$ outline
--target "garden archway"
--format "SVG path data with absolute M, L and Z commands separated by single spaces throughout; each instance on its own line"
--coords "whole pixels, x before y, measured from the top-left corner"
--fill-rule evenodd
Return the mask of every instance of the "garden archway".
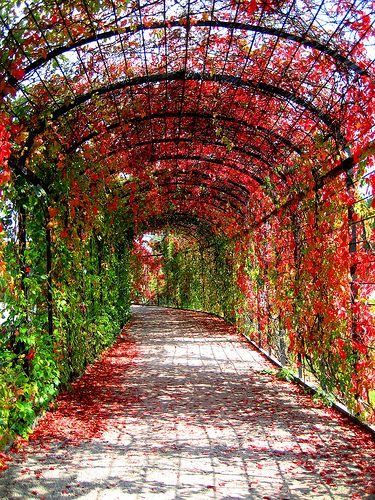
M 207 307 L 246 324 L 261 345 L 276 350 L 281 331 L 295 364 L 307 363 L 324 387 L 368 419 L 373 416 L 375 368 L 372 302 L 373 286 L 373 174 L 374 70 L 370 50 L 374 34 L 373 2 L 324 0 L 259 0 L 107 1 L 51 2 L 36 0 L 20 4 L 1 3 L 1 123 L 0 127 L 3 197 L 2 287 L 10 315 L 4 341 L 8 363 L 54 392 L 60 382 L 79 372 L 92 356 L 79 348 L 86 342 L 94 354 L 110 342 L 110 335 L 98 342 L 92 319 L 106 331 L 114 316 L 120 325 L 128 316 L 131 242 L 135 235 L 161 228 L 195 231 L 203 242 L 211 278 L 233 294 L 222 296 L 229 304 L 206 302 Z M 181 251 L 174 239 L 162 250 L 165 259 Z M 39 405 L 44 405 L 50 396 L 46 393 Z M 201 245 L 192 252 L 203 256 Z

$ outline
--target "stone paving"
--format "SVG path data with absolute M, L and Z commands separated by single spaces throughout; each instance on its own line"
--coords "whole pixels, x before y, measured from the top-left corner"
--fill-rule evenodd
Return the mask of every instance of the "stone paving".
M 34 498 L 57 499 L 70 497 L 84 499 L 240 499 L 352 499 L 373 498 L 375 479 L 375 443 L 369 435 L 339 414 L 316 403 L 296 385 L 278 380 L 269 372 L 275 368 L 221 320 L 206 314 L 151 307 L 135 306 L 134 321 L 124 334 L 136 342 L 137 356 L 130 362 L 125 359 L 126 368 L 121 383 L 111 388 L 125 405 L 107 412 L 111 425 L 99 436 L 77 442 L 63 438 L 47 443 L 31 442 L 0 477 L 0 498 L 4 500 Z M 110 356 L 117 356 L 115 347 Z

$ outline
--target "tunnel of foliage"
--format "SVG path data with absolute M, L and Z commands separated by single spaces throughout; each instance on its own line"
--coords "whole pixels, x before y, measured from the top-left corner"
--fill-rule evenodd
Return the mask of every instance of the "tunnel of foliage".
M 375 172 L 373 162 L 374 142 L 375 78 L 373 59 L 375 3 L 367 0 L 69 0 L 29 0 L 22 2 L 0 0 L 0 185 L 1 189 L 0 264 L 1 309 L 0 354 L 0 443 L 26 431 L 38 412 L 46 408 L 61 386 L 65 386 L 114 341 L 129 316 L 131 299 L 204 310 L 223 315 L 283 362 L 307 371 L 328 391 L 363 418 L 374 421 L 375 392 L 374 263 Z

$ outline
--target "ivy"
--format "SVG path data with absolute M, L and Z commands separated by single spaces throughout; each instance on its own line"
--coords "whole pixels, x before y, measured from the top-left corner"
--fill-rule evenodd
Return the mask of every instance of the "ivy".
M 140 281 L 134 283 L 134 288 L 137 292 L 136 299 L 148 298 L 148 302 L 160 305 L 189 309 L 208 311 L 221 316 L 230 321 L 235 321 L 235 313 L 238 295 L 233 266 L 233 258 L 234 244 L 228 238 L 211 235 L 207 240 L 194 238 L 174 232 L 164 232 L 156 235 L 149 235 L 150 239 L 146 242 L 141 240 L 137 242 L 136 253 L 138 258 L 134 262 L 134 268 L 133 275 L 139 277 Z M 148 281 L 144 282 L 146 276 Z
M 375 34 L 369 2 L 305 0 L 251 0 L 224 2 L 168 2 L 162 11 L 158 2 L 63 2 L 56 6 L 42 0 L 27 4 L 1 1 L 0 73 L 0 280 L 2 317 L 0 344 L 0 431 L 3 442 L 18 433 L 26 433 L 36 414 L 45 409 L 58 391 L 86 368 L 114 339 L 129 316 L 130 300 L 204 310 L 218 314 L 239 325 L 257 344 L 293 370 L 304 371 L 363 418 L 374 421 L 375 354 L 374 265 L 374 68 L 367 51 Z
M 46 200 L 39 197 L 33 189 L 21 188 L 22 202 L 10 204 L 8 197 L 2 205 L 3 227 L 7 239 L 2 243 L 6 266 L 2 275 L 2 305 L 7 314 L 1 325 L 0 348 L 0 377 L 2 389 L 0 395 L 0 433 L 3 444 L 16 435 L 27 435 L 36 415 L 46 409 L 61 387 L 80 375 L 88 364 L 93 362 L 104 349 L 111 345 L 129 317 L 130 296 L 129 287 L 129 243 L 126 235 L 121 236 L 107 229 L 98 234 L 97 229 L 83 238 L 79 227 L 71 228 L 73 236 L 69 239 L 57 237 L 60 230 L 59 221 L 65 217 L 62 207 L 58 212 L 46 208 Z M 52 266 L 49 272 L 46 263 L 47 247 L 46 230 L 49 226 L 52 230 L 51 247 Z M 51 289 L 52 325 L 49 324 L 48 293 L 49 285 Z

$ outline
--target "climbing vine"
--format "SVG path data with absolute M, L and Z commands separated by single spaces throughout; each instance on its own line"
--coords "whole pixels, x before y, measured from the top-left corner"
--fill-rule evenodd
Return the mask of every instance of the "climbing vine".
M 59 209 L 49 206 L 45 194 L 30 188 L 20 179 L 15 193 L 11 187 L 2 205 L 3 241 L 2 245 L 3 263 L 0 285 L 2 293 L 2 318 L 0 342 L 0 432 L 2 444 L 16 435 L 27 433 L 37 413 L 46 408 L 61 386 L 67 386 L 72 379 L 80 375 L 88 364 L 93 362 L 100 353 L 113 342 L 129 316 L 130 295 L 129 288 L 129 243 L 126 232 L 120 233 L 116 225 L 110 226 L 103 216 L 103 224 L 90 229 L 73 224 L 69 225 L 69 238 L 65 226 L 66 211 L 60 204 Z
M 0 178 L 1 199 L 0 256 L 2 320 L 1 329 L 1 428 L 5 438 L 25 430 L 39 410 L 46 407 L 58 388 L 79 374 L 110 343 L 128 317 L 130 300 L 210 310 L 240 324 L 260 346 L 301 370 L 306 370 L 358 414 L 373 420 L 375 373 L 374 346 L 374 143 L 374 66 L 370 56 L 374 37 L 374 15 L 372 2 L 327 0 L 279 0 L 128 2 L 66 1 L 55 4 L 41 0 L 24 3 L 0 2 Z M 143 234 L 157 234 L 157 239 L 141 240 Z
M 146 257 L 137 261 L 146 263 L 147 271 L 143 266 L 143 272 L 138 274 L 142 277 L 143 297 L 147 298 L 149 303 L 180 308 L 209 311 L 224 317 L 232 323 L 235 319 L 235 312 L 238 299 L 238 290 L 235 279 L 234 245 L 228 237 L 211 235 L 206 238 L 201 238 L 169 230 L 165 230 L 159 234 L 153 235 L 147 245 L 151 250 Z M 141 242 L 142 256 L 147 252 L 147 248 Z M 146 292 L 144 278 L 148 277 Z
M 251 338 L 261 347 L 271 352 L 285 363 L 289 356 L 302 373 L 302 366 L 315 376 L 326 391 L 332 393 L 354 411 L 366 418 L 374 419 L 374 387 L 375 345 L 373 294 L 374 273 L 372 264 L 374 256 L 372 245 L 369 240 L 370 227 L 366 230 L 364 224 L 374 217 L 368 203 L 359 203 L 347 187 L 347 179 L 343 178 L 278 214 L 277 218 L 270 219 L 265 227 L 259 227 L 253 234 L 253 240 L 239 247 L 244 258 L 238 283 L 245 299 L 245 304 L 241 311 L 243 323 L 250 332 Z

